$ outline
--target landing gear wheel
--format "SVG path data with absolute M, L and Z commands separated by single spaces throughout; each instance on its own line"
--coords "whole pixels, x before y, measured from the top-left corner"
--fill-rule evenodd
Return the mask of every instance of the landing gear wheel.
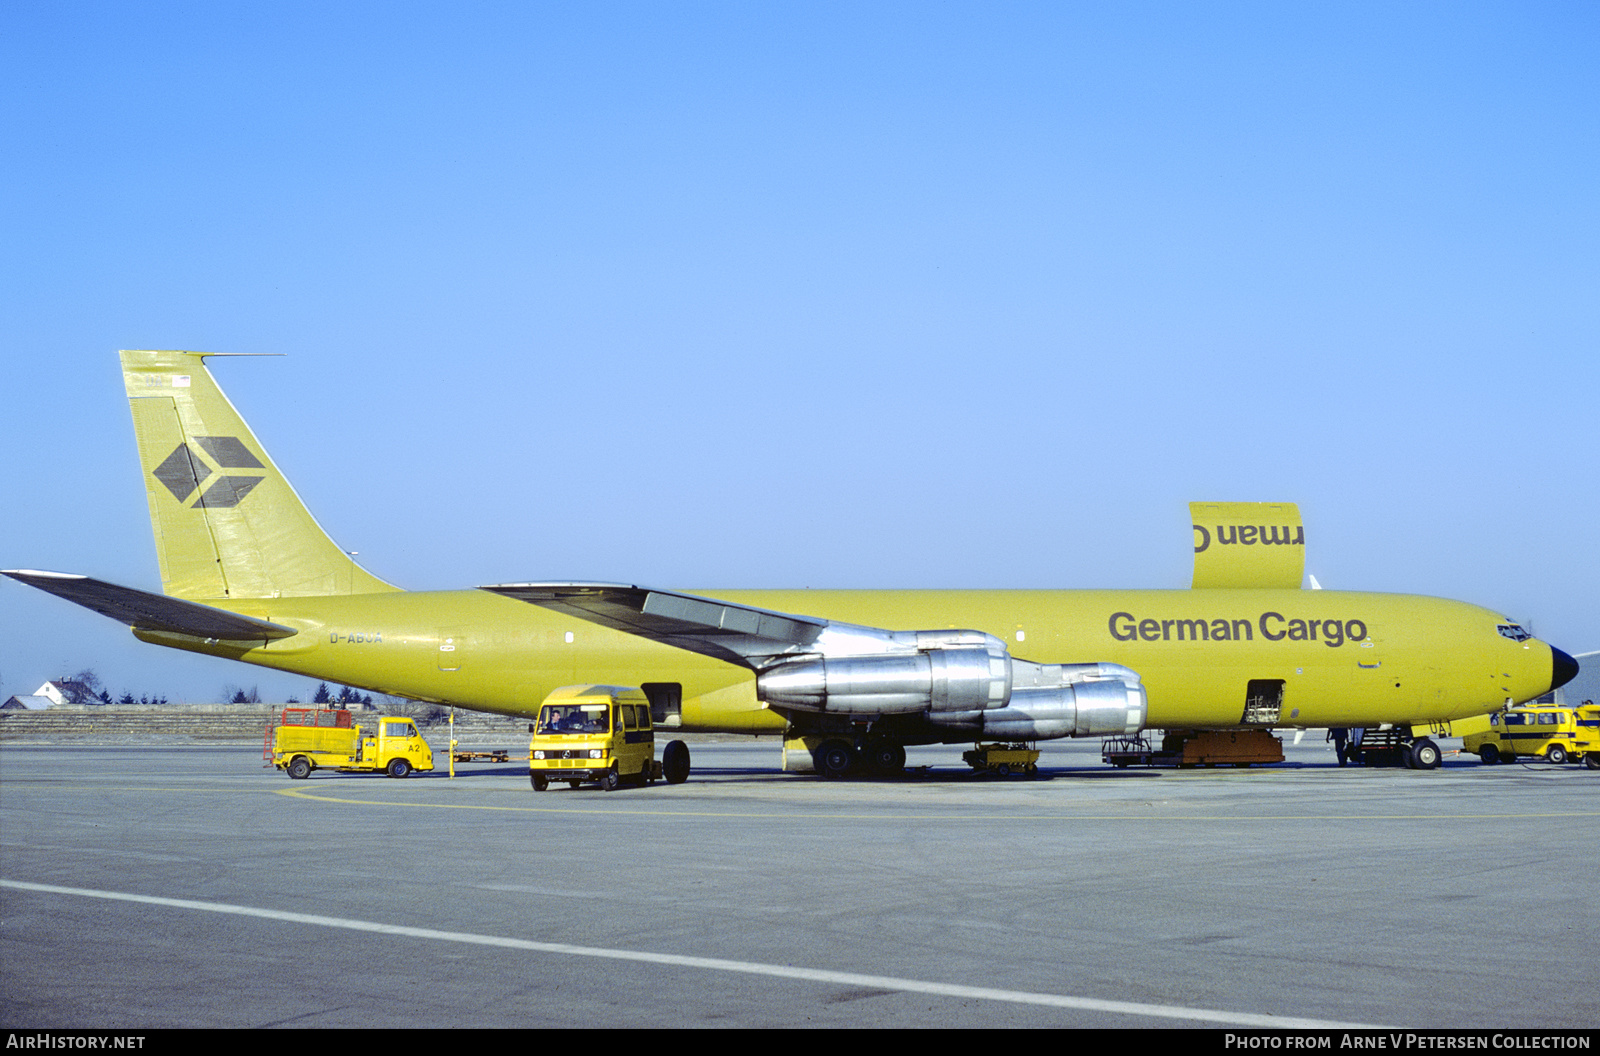
M 864 760 L 874 773 L 885 776 L 893 776 L 899 774 L 904 770 L 906 755 L 904 746 L 893 741 L 872 741 L 865 749 Z
M 1478 754 L 1483 764 L 1489 765 L 1493 765 L 1501 762 L 1501 758 L 1498 748 L 1492 744 L 1485 744 L 1480 747 Z
M 543 792 L 548 788 L 549 782 L 547 775 L 539 772 L 533 772 L 530 774 L 532 789 L 537 792 Z
M 403 778 L 409 775 L 411 771 L 411 765 L 405 758 L 398 758 L 391 760 L 387 767 L 387 772 L 390 777 L 395 778 Z
M 1441 763 L 1441 753 L 1436 744 L 1429 739 L 1425 738 L 1413 742 L 1408 754 L 1410 763 L 1413 768 L 1424 770 L 1437 769 Z
M 620 778 L 618 770 L 614 766 L 603 774 L 599 782 L 599 788 L 603 791 L 615 791 L 620 785 Z
M 833 779 L 843 778 L 852 772 L 856 760 L 854 750 L 849 743 L 840 740 L 826 741 L 816 750 L 815 759 L 818 771 L 824 778 Z
M 691 770 L 691 758 L 689 748 L 684 742 L 675 740 L 666 745 L 663 751 L 661 763 L 663 777 L 670 784 L 680 784 L 687 780 Z
M 1559 745 L 1551 745 L 1546 754 L 1546 759 L 1549 763 L 1558 765 L 1565 764 L 1568 760 L 1568 754 L 1565 748 Z
M 303 757 L 297 757 L 292 760 L 287 769 L 288 776 L 292 779 L 301 780 L 308 778 L 312 768 L 308 760 Z

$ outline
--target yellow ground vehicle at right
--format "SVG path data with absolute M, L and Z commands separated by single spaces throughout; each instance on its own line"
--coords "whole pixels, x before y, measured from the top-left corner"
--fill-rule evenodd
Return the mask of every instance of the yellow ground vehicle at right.
M 1484 763 L 1512 762 L 1519 758 L 1534 758 L 1557 764 L 1582 760 L 1588 768 L 1600 770 L 1600 707 L 1587 702 L 1578 707 L 1550 704 L 1532 704 L 1509 708 L 1490 716 L 1488 730 L 1463 736 L 1463 751 L 1476 753 Z

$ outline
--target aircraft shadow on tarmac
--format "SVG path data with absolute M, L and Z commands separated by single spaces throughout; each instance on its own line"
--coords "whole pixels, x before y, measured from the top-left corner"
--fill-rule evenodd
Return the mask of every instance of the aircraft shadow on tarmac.
M 956 767 L 909 767 L 899 775 L 866 775 L 830 780 L 815 774 L 789 773 L 770 767 L 705 767 L 696 767 L 686 783 L 714 781 L 719 784 L 783 782 L 849 785 L 895 785 L 912 783 L 1001 785 L 1014 784 L 1023 787 L 1062 779 L 1129 780 L 1156 778 L 1164 775 L 1155 769 L 1132 770 L 1066 767 L 1042 767 L 1035 776 L 1003 776 L 974 772 Z M 453 779 L 513 778 L 526 781 L 527 766 L 474 764 L 469 768 L 458 767 Z M 339 773 L 325 770 L 314 772 L 309 780 L 393 780 L 382 774 Z M 447 770 L 437 769 L 430 773 L 411 773 L 406 781 L 452 779 Z M 552 792 L 564 783 L 559 777 L 551 780 Z M 617 792 L 640 788 L 624 783 Z
M 976 772 L 956 766 L 908 766 L 901 775 L 864 775 L 834 780 L 807 773 L 787 773 L 774 767 L 742 767 L 696 766 L 687 783 L 745 784 L 782 782 L 852 785 L 894 785 L 914 783 L 957 786 L 967 784 L 994 786 L 1009 784 L 1026 787 L 1052 781 L 1140 781 L 1179 775 L 1264 773 L 1294 771 L 1366 770 L 1370 768 L 1287 761 L 1267 766 L 1236 767 L 1232 766 L 1178 768 L 1115 768 L 1096 765 L 1051 767 L 1042 765 L 1035 776 L 1003 776 Z M 475 764 L 458 765 L 453 780 L 496 779 L 510 778 L 525 780 L 528 773 L 526 764 Z M 344 774 L 331 771 L 316 771 L 311 780 L 390 780 L 383 774 Z M 412 773 L 407 781 L 451 779 L 447 770 L 441 768 L 429 773 Z M 576 790 L 564 789 L 561 779 L 553 779 L 551 791 L 597 791 L 588 783 Z M 1445 769 L 1472 769 L 1471 765 L 1447 763 Z M 616 791 L 634 790 L 636 786 L 625 784 Z

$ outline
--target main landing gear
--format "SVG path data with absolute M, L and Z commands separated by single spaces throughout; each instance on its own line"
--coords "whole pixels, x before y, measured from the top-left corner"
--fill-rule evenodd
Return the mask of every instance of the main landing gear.
M 859 743 L 835 737 L 827 739 L 811 750 L 816 772 L 824 778 L 835 779 L 858 776 L 870 776 L 885 777 L 898 775 L 904 771 L 906 756 L 904 745 L 884 738 L 869 738 Z

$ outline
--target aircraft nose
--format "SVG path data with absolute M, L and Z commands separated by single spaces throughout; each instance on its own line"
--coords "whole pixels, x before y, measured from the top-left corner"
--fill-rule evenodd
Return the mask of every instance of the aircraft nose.
M 1555 689 L 1566 684 L 1576 677 L 1579 672 L 1580 667 L 1575 658 L 1561 650 L 1552 646 L 1552 671 L 1551 690 Z

